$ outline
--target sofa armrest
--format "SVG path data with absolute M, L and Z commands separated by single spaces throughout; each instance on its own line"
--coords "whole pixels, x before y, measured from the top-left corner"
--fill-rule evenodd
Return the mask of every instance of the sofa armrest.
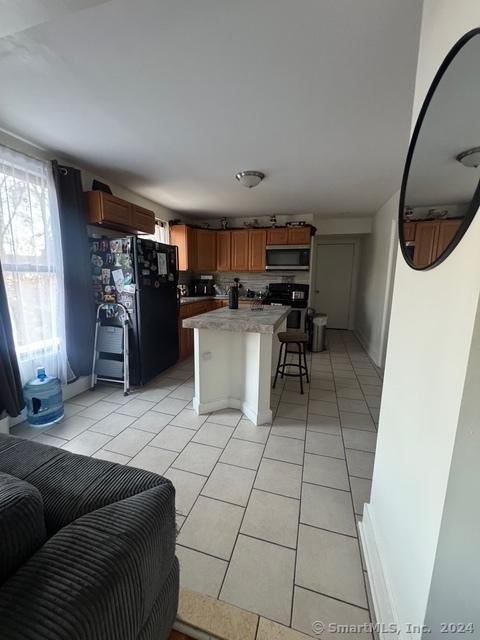
M 170 482 L 161 485 L 84 515 L 62 529 L 55 535 L 8 580 L 0 587 L 0 637 L 5 640 L 128 640 L 136 638 L 148 618 L 156 599 L 175 564 L 175 528 L 174 489 Z
M 0 437 L 0 470 L 24 480 L 36 487 L 41 493 L 44 505 L 46 526 L 50 535 L 82 515 L 154 487 L 167 483 L 167 479 L 148 471 L 71 453 L 57 448 L 8 436 Z

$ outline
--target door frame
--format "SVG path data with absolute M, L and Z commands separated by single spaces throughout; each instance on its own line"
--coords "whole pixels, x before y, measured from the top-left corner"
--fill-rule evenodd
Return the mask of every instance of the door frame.
M 310 277 L 310 288 L 309 305 L 313 307 L 314 305 L 317 277 L 318 278 L 316 261 L 318 248 L 321 245 L 340 244 L 338 245 L 346 244 L 353 245 L 353 258 L 352 275 L 348 319 L 348 330 L 355 330 L 355 316 L 360 258 L 361 236 L 355 235 L 335 235 L 317 235 L 313 237 Z

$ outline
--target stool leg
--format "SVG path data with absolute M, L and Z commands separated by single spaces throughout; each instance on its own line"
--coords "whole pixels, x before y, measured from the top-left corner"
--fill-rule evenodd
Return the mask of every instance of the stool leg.
M 281 343 L 280 346 L 279 354 L 276 371 L 274 380 L 272 388 L 275 388 L 279 371 L 281 360 L 282 355 L 282 351 L 284 344 L 285 343 Z
M 303 358 L 305 366 L 305 370 L 306 378 L 307 383 L 309 383 L 309 377 L 307 364 L 306 357 L 306 346 L 304 342 L 303 344 Z
M 281 373 L 281 377 L 282 379 L 284 378 L 284 374 L 285 368 L 287 365 L 288 348 L 288 343 L 285 343 L 285 350 L 284 354 L 283 365 Z
M 298 365 L 299 369 L 300 387 L 302 396 L 304 394 L 303 385 L 303 378 L 302 363 L 301 359 L 302 355 L 302 352 L 301 343 L 296 343 L 298 347 Z

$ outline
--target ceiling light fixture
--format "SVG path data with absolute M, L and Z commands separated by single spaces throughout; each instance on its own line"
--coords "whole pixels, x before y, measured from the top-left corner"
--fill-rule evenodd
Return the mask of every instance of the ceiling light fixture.
M 250 189 L 258 185 L 265 178 L 265 174 L 261 172 L 257 171 L 248 170 L 238 172 L 235 176 L 238 181 L 245 187 Z
M 476 168 L 480 166 L 480 147 L 475 147 L 461 153 L 457 155 L 456 159 L 465 166 L 469 167 Z

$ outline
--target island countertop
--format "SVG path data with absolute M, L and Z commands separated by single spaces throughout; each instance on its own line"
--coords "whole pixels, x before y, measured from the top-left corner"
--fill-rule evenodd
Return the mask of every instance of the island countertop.
M 217 330 L 226 331 L 260 333 L 273 334 L 276 330 L 286 318 L 291 310 L 290 306 L 265 305 L 254 311 L 249 308 L 241 308 L 234 310 L 227 308 L 223 308 L 188 318 L 183 320 L 182 325 L 184 328 Z

